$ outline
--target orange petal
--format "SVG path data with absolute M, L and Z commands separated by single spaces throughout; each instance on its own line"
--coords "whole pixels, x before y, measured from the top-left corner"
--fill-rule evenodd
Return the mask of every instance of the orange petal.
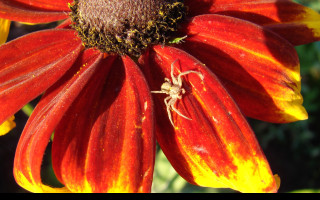
M 168 119 L 168 114 L 163 100 L 166 96 L 154 93 L 157 127 L 156 135 L 157 140 L 168 159 L 179 174 L 189 182 L 197 185 L 209 187 L 228 187 L 243 192 L 276 192 L 277 187 L 267 161 L 251 129 L 235 103 L 214 74 L 200 62 L 183 51 L 170 47 L 155 46 L 153 51 L 150 52 L 150 60 L 148 56 L 139 58 L 143 70 L 151 86 L 152 91 L 158 90 L 163 82 L 164 77 L 171 78 L 171 64 L 174 63 L 174 75 L 191 70 L 202 73 L 203 79 L 197 74 L 191 73 L 183 77 L 183 87 L 187 93 L 182 95 L 182 99 L 178 99 L 175 106 L 182 114 L 192 119 L 191 120 L 183 118 L 175 112 L 171 111 L 175 128 L 171 124 Z
M 89 80 L 95 75 L 101 73 L 101 70 L 97 70 L 99 61 L 102 57 L 101 53 L 88 50 L 81 55 L 77 61 L 65 76 L 64 76 L 46 92 L 32 113 L 24 129 L 19 141 L 15 155 L 14 166 L 14 175 L 17 183 L 22 187 L 32 192 L 65 192 L 69 190 L 65 188 L 53 188 L 42 183 L 40 173 L 43 155 L 51 136 L 62 117 Z
M 280 123 L 284 123 L 307 119 L 307 113 L 302 105 L 303 99 L 300 93 L 301 88 L 300 67 L 298 56 L 293 46 L 285 40 L 272 32 L 248 22 L 231 17 L 212 14 L 194 17 L 186 27 L 181 30 L 186 30 L 183 34 L 188 36 L 180 46 L 206 64 L 219 78 L 223 83 L 246 116 L 266 121 Z
M 114 61 L 106 60 L 101 64 L 103 68 L 111 68 L 109 74 L 101 73 L 94 78 L 87 86 L 72 105 L 59 124 L 55 132 L 52 151 L 53 157 L 53 167 L 58 178 L 73 192 L 150 192 L 151 188 L 155 150 L 152 103 L 151 98 L 147 84 L 137 66 L 129 57 L 123 57 L 122 61 L 119 58 Z

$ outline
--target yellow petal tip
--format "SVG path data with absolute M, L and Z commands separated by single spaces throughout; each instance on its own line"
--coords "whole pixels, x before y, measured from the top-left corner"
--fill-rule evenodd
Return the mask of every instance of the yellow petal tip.
M 0 136 L 2 136 L 6 134 L 12 130 L 14 127 L 15 129 L 16 123 L 14 121 L 15 117 L 13 116 L 11 116 L 11 117 L 0 125 Z
M 1 19 L 0 17 L 0 44 L 2 44 L 6 42 L 8 35 L 10 27 L 10 20 L 5 19 Z
M 286 118 L 282 121 L 287 122 L 292 122 L 304 120 L 308 119 L 308 114 L 304 107 L 299 103 L 290 103 L 286 108 L 284 111 L 285 113 L 284 118 Z

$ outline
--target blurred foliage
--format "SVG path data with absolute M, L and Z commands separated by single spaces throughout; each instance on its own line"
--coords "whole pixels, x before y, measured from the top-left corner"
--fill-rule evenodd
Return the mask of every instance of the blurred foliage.
M 294 1 L 307 6 L 310 7 L 319 12 L 320 10 L 320 4 L 319 0 L 294 0 Z
M 279 174 L 281 181 L 279 192 L 308 193 L 320 193 L 320 127 L 320 105 L 320 42 L 310 44 L 296 47 L 301 63 L 302 89 L 302 94 L 304 98 L 304 105 L 309 114 L 308 120 L 287 124 L 272 124 L 251 119 L 249 121 L 264 151 L 274 174 Z M 28 106 L 16 114 L 16 120 L 17 124 L 23 124 L 12 131 L 12 133 L 0 138 L 0 152 L 1 162 L 0 169 L 1 173 L 0 192 L 27 192 L 15 184 L 12 173 L 12 168 L 15 148 L 21 132 L 28 116 L 32 111 L 32 106 L 35 106 L 38 100 L 36 99 Z M 157 151 L 152 192 L 157 192 L 176 193 L 180 192 L 193 193 L 200 193 L 234 192 L 234 190 L 206 188 L 195 186 L 188 183 L 176 173 L 158 146 Z M 45 183 L 49 183 L 56 186 L 60 186 L 54 175 L 51 165 L 50 150 L 50 143 L 43 163 L 42 177 Z M 53 27 L 57 24 L 37 25 L 33 26 L 23 25 L 17 23 L 12 27 L 15 31 L 10 32 L 9 39 L 12 39 L 24 34 L 45 28 Z M 298 2 L 314 9 L 320 12 L 320 0 L 295 0 Z

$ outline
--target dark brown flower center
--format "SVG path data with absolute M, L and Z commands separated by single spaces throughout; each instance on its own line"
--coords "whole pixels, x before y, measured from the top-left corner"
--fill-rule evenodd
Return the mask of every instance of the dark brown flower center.
M 134 56 L 138 56 L 151 44 L 162 44 L 166 43 L 177 29 L 179 24 L 185 17 L 185 8 L 182 0 L 89 0 L 74 0 L 74 3 L 69 7 L 72 11 L 71 16 L 74 28 L 78 33 L 84 44 L 87 48 L 93 47 L 98 49 L 102 52 L 124 55 L 125 54 Z

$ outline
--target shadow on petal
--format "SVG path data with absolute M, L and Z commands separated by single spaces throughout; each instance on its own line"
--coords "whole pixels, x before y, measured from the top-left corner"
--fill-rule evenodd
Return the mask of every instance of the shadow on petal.
M 190 70 L 201 72 L 204 77 L 203 81 L 195 74 L 190 74 L 185 76 L 183 86 L 186 91 L 185 95 L 176 104 L 177 109 L 182 113 L 192 119 L 191 120 L 185 119 L 173 111 L 172 112 L 175 128 L 170 124 L 163 100 L 166 96 L 160 96 L 160 94 L 154 94 L 156 114 L 157 128 L 156 134 L 157 140 L 168 159 L 179 174 L 191 183 L 203 186 L 212 187 L 227 187 L 244 192 L 275 192 L 277 187 L 267 161 L 251 129 L 233 100 L 215 76 L 201 63 L 183 51 L 169 47 L 154 46 L 154 51 L 151 51 L 149 57 L 141 57 L 139 61 L 145 74 L 151 85 L 152 90 L 156 87 L 160 87 L 161 83 L 159 84 L 164 77 L 170 77 L 170 67 L 173 62 L 178 59 L 174 68 L 176 70 L 175 75 Z M 151 65 L 153 71 L 149 70 Z
M 61 79 L 48 89 L 37 105 L 27 122 L 19 141 L 15 155 L 14 166 L 14 175 L 17 183 L 22 187 L 32 192 L 60 192 L 69 191 L 65 188 L 54 188 L 44 185 L 41 180 L 40 173 L 43 155 L 51 136 L 62 117 L 78 95 L 82 89 L 92 77 L 92 76 L 98 72 L 97 68 L 99 61 L 102 57 L 100 53 L 90 51 L 86 51 L 80 55 L 77 61 L 73 66 Z
M 194 16 L 204 14 L 216 14 L 235 17 L 236 18 L 246 20 L 265 27 L 280 35 L 294 45 L 300 45 L 309 43 L 320 40 L 320 14 L 310 8 L 304 6 L 292 1 L 257 0 L 241 1 L 236 0 L 232 1 L 218 0 L 208 0 L 206 1 L 198 0 L 188 1 L 185 3 L 190 9 L 190 16 Z
M 121 62 L 118 56 L 116 59 L 104 59 L 100 65 L 104 69 L 108 69 L 111 71 L 96 74 L 94 78 L 84 89 L 66 113 L 56 129 L 53 141 L 53 166 L 57 176 L 72 192 L 150 192 L 151 188 L 155 152 L 155 148 L 153 116 L 153 110 L 151 98 L 147 84 L 137 66 L 129 57 L 123 57 Z
M 247 116 L 270 122 L 283 123 L 306 119 L 308 115 L 302 105 L 303 100 L 300 91 L 301 88 L 299 59 L 293 46 L 283 39 L 272 32 L 250 23 L 234 18 L 216 15 L 201 15 L 203 16 L 194 17 L 187 26 L 185 34 L 188 34 L 186 41 L 179 46 L 205 63 L 219 78 L 235 99 L 241 109 Z

